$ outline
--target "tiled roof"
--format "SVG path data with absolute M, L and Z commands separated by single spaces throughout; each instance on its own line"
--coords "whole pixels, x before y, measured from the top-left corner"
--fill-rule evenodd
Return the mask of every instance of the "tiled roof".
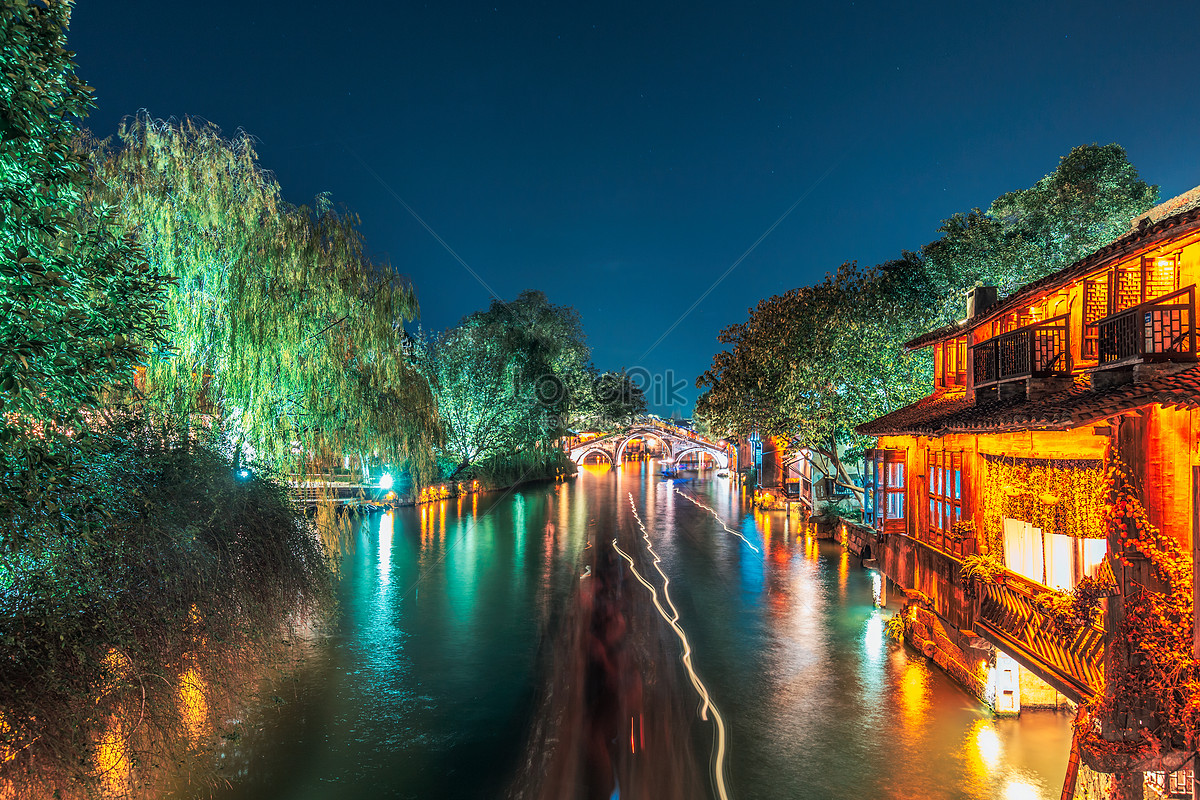
M 871 436 L 904 434 L 938 436 L 955 433 L 980 433 L 1031 430 L 1064 430 L 1100 421 L 1119 413 L 1154 404 L 1200 409 L 1200 365 L 1171 374 L 1144 381 L 1094 390 L 1078 379 L 1072 388 L 1033 400 L 1023 399 L 971 403 L 963 393 L 935 394 L 857 427 L 859 433 Z
M 963 330 L 972 327 L 967 322 L 950 324 L 918 336 L 906 342 L 902 345 L 904 349 L 914 351 L 956 335 Z
M 1200 186 L 1197 189 L 1154 208 L 1135 220 L 1138 225 L 1117 239 L 1067 267 L 1023 286 L 1013 293 L 1001 299 L 977 317 L 959 324 L 952 324 L 921 335 L 904 344 L 907 350 L 919 349 L 971 329 L 999 315 L 1010 312 L 1032 302 L 1043 293 L 1081 278 L 1110 261 L 1115 261 L 1200 227 Z M 1175 211 L 1171 215 L 1157 219 L 1154 214 Z

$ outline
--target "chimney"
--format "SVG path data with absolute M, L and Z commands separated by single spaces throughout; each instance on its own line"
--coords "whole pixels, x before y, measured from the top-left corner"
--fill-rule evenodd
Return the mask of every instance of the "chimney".
M 967 308 L 966 319 L 970 320 L 980 316 L 997 303 L 998 297 L 997 287 L 978 285 L 967 291 Z

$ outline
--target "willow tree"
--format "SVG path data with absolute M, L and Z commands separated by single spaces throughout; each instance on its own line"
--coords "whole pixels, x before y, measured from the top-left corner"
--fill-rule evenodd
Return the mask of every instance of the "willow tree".
M 0 506 L 30 508 L 46 502 L 56 517 L 64 511 L 56 497 L 84 452 L 101 444 L 97 431 L 105 401 L 127 389 L 145 347 L 156 341 L 164 280 L 106 218 L 106 209 L 91 202 L 93 185 L 85 157 L 71 146 L 77 131 L 72 120 L 84 116 L 92 104 L 91 89 L 78 78 L 65 38 L 71 6 L 63 2 L 5 2 L 0 17 L 0 212 L 0 471 Z
M 403 324 L 417 317 L 419 309 L 412 286 L 387 266 L 366 257 L 357 217 L 335 211 L 323 196 L 311 207 L 290 205 L 282 198 L 279 183 L 259 165 L 252 139 L 243 133 L 227 140 L 215 126 L 186 119 L 168 123 L 140 115 L 121 126 L 118 145 L 96 145 L 97 170 L 125 225 L 136 234 L 153 264 L 176 279 L 167 301 L 168 345 L 154 353 L 146 368 L 148 399 L 165 417 L 190 421 L 196 413 L 213 415 L 236 451 L 292 469 L 303 466 L 303 453 L 336 451 L 396 465 L 409 463 L 419 481 L 432 478 L 433 446 L 441 440 L 436 408 L 424 378 L 408 364 L 402 348 Z

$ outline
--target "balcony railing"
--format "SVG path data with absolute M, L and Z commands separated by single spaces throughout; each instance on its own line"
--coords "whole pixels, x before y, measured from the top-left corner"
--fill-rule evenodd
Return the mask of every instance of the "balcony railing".
M 1195 306 L 1195 286 L 1193 285 L 1104 318 L 1094 323 L 1098 333 L 1098 362 L 1101 367 L 1122 365 L 1139 361 L 1196 361 Z
M 1055 631 L 1053 623 L 1041 610 L 1035 598 L 1046 589 L 1009 571 L 1005 585 L 985 584 L 980 586 L 977 624 L 1020 660 L 1030 661 L 1066 688 L 1072 689 L 1077 703 L 1103 690 L 1105 634 L 1103 619 L 1083 627 L 1068 641 Z
M 974 384 L 977 388 L 1004 381 L 1029 377 L 1039 377 L 1071 373 L 1068 316 L 1062 315 L 1002 334 L 972 347 L 972 356 Z

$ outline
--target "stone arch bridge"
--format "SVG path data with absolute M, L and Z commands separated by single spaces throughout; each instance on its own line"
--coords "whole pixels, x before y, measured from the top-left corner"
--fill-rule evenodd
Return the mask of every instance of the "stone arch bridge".
M 666 459 L 677 462 L 689 454 L 707 454 L 713 458 L 720 469 L 729 469 L 732 460 L 731 448 L 710 441 L 682 428 L 649 422 L 640 422 L 618 432 L 581 442 L 577 441 L 571 442 L 567 449 L 568 456 L 578 465 L 591 455 L 602 455 L 614 466 L 622 463 L 624 452 L 630 442 L 641 439 L 652 438 L 661 444 Z

